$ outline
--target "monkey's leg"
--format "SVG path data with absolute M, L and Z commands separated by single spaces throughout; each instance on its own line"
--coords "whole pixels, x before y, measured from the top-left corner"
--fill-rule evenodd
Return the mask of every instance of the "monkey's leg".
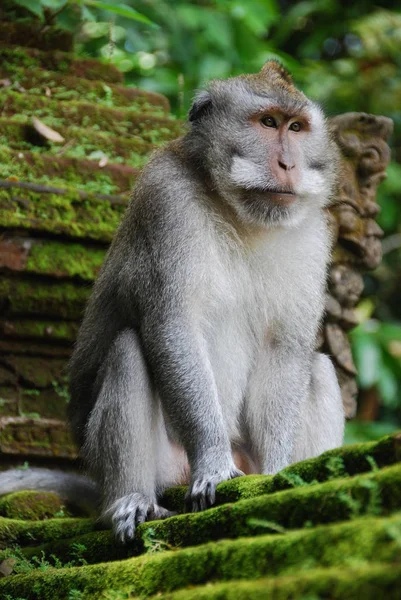
M 133 537 L 136 525 L 148 519 L 161 518 L 169 515 L 168 511 L 157 505 L 156 498 L 156 488 L 161 485 L 157 480 L 157 469 L 158 457 L 163 454 L 168 455 L 170 450 L 159 402 L 152 388 L 139 340 L 133 331 L 125 330 L 118 335 L 107 356 L 102 375 L 102 384 L 96 403 L 87 423 L 85 441 L 82 451 L 91 473 L 99 484 L 102 494 L 102 519 L 111 523 L 116 536 L 123 542 Z
M 261 472 L 265 474 L 273 474 L 290 464 L 293 456 L 295 442 L 302 420 L 302 416 L 309 386 L 311 357 L 310 353 L 299 347 L 294 347 L 278 342 L 266 345 L 261 353 L 250 378 L 245 405 L 246 420 L 252 447 L 253 456 Z
M 318 455 L 325 451 L 342 445 L 344 430 L 344 412 L 340 389 L 332 362 L 328 356 L 319 353 L 315 353 L 313 358 L 311 383 L 309 396 L 306 403 L 302 423 L 294 451 L 293 462 L 295 462 Z

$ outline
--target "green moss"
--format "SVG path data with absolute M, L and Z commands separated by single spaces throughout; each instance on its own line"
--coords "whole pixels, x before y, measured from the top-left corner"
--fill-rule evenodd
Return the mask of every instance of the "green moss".
M 105 257 L 105 250 L 98 248 L 93 248 L 73 243 L 64 243 L 47 240 L 41 243 L 32 243 L 24 270 L 24 272 L 45 275 L 50 275 L 54 277 L 69 277 L 78 278 L 85 281 L 93 281 L 97 275 Z
M 99 169 L 97 162 L 89 160 L 80 160 L 28 152 L 19 153 L 0 145 L 0 178 L 21 180 L 34 183 L 41 183 L 64 187 L 66 185 L 73 186 L 79 189 L 105 194 L 127 192 L 131 189 L 138 173 L 136 169 L 113 164 L 108 165 Z
M 25 491 L 9 494 L 4 497 L 0 498 L 0 515 L 12 519 L 21 519 L 33 521 L 42 520 L 58 516 L 62 511 L 66 517 L 68 512 L 57 494 L 46 492 Z
M 104 131 L 123 136 L 138 135 L 151 143 L 170 140 L 175 138 L 183 133 L 183 126 L 181 122 L 168 117 L 145 113 L 136 113 L 127 108 L 110 108 L 100 104 L 77 101 L 62 101 L 49 99 L 44 96 L 26 95 L 7 89 L 0 91 L 0 103 L 4 104 L 3 117 L 18 114 L 33 115 L 42 120 L 48 125 L 55 128 L 73 125 L 86 128 L 96 126 Z
M 23 545 L 31 545 L 35 543 L 47 542 L 63 538 L 72 537 L 96 530 L 96 524 L 92 519 L 74 518 L 57 518 L 36 522 L 0 517 L 0 547 L 10 546 L 14 544 Z
M 256 536 L 271 531 L 275 532 L 302 527 L 306 524 L 313 525 L 340 521 L 368 514 L 387 514 L 401 506 L 401 465 L 396 465 L 376 473 L 289 490 L 223 505 L 195 514 L 184 514 L 161 521 L 148 522 L 139 527 L 137 537 L 131 549 L 133 555 L 143 551 L 147 542 L 154 540 L 166 547 L 181 547 L 193 546 L 224 538 L 234 538 L 252 535 Z M 68 543 L 57 546 L 58 554 L 68 558 Z M 99 559 L 100 548 L 96 548 L 95 556 L 85 555 L 88 562 Z M 107 548 L 102 556 L 108 557 Z
M 0 581 L 0 591 L 29 599 L 52 600 L 56 598 L 60 600 L 67 599 L 71 590 L 77 590 L 83 593 L 85 598 L 94 598 L 109 589 L 130 591 L 133 595 L 146 596 L 179 589 L 186 586 L 202 584 L 206 581 L 229 581 L 235 579 L 247 579 L 312 570 L 319 567 L 349 567 L 353 565 L 366 566 L 368 561 L 387 562 L 399 560 L 399 540 L 394 538 L 394 531 L 401 532 L 401 516 L 397 515 L 390 518 L 365 518 L 346 523 L 293 532 L 283 535 L 270 535 L 231 541 L 227 540 L 210 543 L 194 548 L 162 552 L 120 561 L 62 569 L 51 569 L 42 573 L 38 571 L 28 575 L 20 575 Z
M 353 518 L 358 515 L 368 513 L 387 513 L 401 506 L 401 464 L 372 473 L 330 481 L 321 484 L 305 486 L 294 489 L 263 495 L 229 504 L 224 504 L 201 513 L 180 515 L 167 520 L 154 522 L 152 526 L 156 538 L 174 546 L 184 546 L 202 543 L 223 537 L 238 537 L 246 535 L 263 533 L 266 529 L 302 527 L 306 522 L 325 523 Z M 252 519 L 266 521 L 252 523 Z
M 143 113 L 150 113 L 156 115 L 166 115 L 169 110 L 168 100 L 164 96 L 134 88 L 129 88 L 101 81 L 94 81 L 58 73 L 53 71 L 46 71 L 42 69 L 31 69 L 23 71 L 17 66 L 17 71 L 10 69 L 7 76 L 14 75 L 18 80 L 18 85 L 21 86 L 31 94 L 43 96 L 46 90 L 53 100 L 75 100 L 99 103 L 109 107 L 124 107 L 134 112 Z M 0 73 L 3 69 L 0 65 Z
M 5 74 L 11 74 L 15 72 L 14 69 L 42 69 L 59 72 L 68 75 L 91 80 L 101 80 L 108 83 L 121 83 L 123 78 L 122 74 L 113 65 L 92 59 L 78 58 L 74 55 L 58 51 L 45 52 L 34 48 L 15 47 L 0 47 L 0 73 Z
M 112 162 L 124 164 L 140 169 L 146 162 L 154 146 L 137 136 L 131 136 L 127 139 L 120 136 L 115 136 L 111 133 L 105 133 L 72 126 L 70 127 L 58 127 L 57 131 L 68 141 L 68 145 L 64 147 L 63 156 L 67 158 L 73 158 L 78 159 L 85 158 L 95 161 L 98 165 L 99 159 L 96 154 L 100 151 Z M 23 152 L 28 151 L 43 154 L 56 155 L 60 153 L 60 144 L 47 143 L 35 133 L 28 117 L 22 118 L 20 114 L 7 119 L 0 117 L 0 145 Z
M 324 569 L 320 568 L 305 572 L 273 578 L 266 578 L 245 581 L 237 580 L 224 583 L 208 584 L 165 594 L 157 594 L 156 599 L 161 600 L 264 600 L 270 598 L 276 600 L 318 600 L 322 598 L 341 600 L 377 600 L 382 597 L 388 600 L 398 599 L 401 582 L 401 568 L 397 565 L 390 565 L 373 563 L 368 566 L 361 566 Z M 114 597 L 111 591 L 109 598 L 119 599 L 118 593 Z M 127 598 L 122 591 L 120 599 Z
M 59 318 L 71 320 L 79 320 L 82 316 L 85 305 L 91 290 L 87 287 L 80 287 L 71 283 L 61 283 L 54 281 L 43 283 L 36 280 L 27 280 L 4 278 L 0 281 L 0 300 L 7 308 L 5 315 L 10 316 L 42 316 L 46 318 Z
M 54 234 L 61 234 L 76 238 L 87 238 L 108 243 L 112 238 L 125 208 L 124 204 L 116 203 L 91 196 L 85 199 L 80 198 L 75 190 L 66 190 L 66 194 L 41 193 L 10 188 L 11 189 L 0 189 L 0 226 L 7 228 L 17 228 Z
M 6 338 L 22 338 L 58 341 L 71 343 L 75 341 L 78 330 L 78 324 L 73 322 L 42 320 L 16 319 L 10 320 L 0 319 L 0 330 Z

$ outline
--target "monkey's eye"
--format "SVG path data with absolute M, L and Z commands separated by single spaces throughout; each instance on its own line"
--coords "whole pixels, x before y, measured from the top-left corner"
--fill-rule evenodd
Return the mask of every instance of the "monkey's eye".
M 266 127 L 276 128 L 277 126 L 275 121 L 273 117 L 269 116 L 266 116 L 262 118 L 261 117 L 260 121 L 263 126 Z
M 299 132 L 301 129 L 301 124 L 298 122 L 294 122 L 290 125 L 289 129 L 295 132 Z

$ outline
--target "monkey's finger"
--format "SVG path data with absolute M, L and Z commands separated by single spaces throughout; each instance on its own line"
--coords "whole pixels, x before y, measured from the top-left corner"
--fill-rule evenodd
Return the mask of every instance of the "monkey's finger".
M 136 510 L 135 519 L 136 526 L 143 523 L 147 520 L 147 516 L 148 512 L 147 507 L 138 506 Z
M 216 485 L 209 481 L 206 487 L 206 491 L 205 494 L 206 500 L 208 507 L 212 506 L 215 504 L 216 494 Z

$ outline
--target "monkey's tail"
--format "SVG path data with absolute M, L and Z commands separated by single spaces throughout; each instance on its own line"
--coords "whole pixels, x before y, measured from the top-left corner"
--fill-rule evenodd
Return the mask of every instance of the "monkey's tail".
M 0 496 L 14 492 L 26 490 L 56 492 L 64 502 L 71 504 L 87 512 L 92 512 L 98 507 L 100 496 L 99 491 L 95 483 L 85 476 L 66 473 L 60 471 L 43 468 L 30 468 L 26 469 L 11 469 L 0 473 Z

